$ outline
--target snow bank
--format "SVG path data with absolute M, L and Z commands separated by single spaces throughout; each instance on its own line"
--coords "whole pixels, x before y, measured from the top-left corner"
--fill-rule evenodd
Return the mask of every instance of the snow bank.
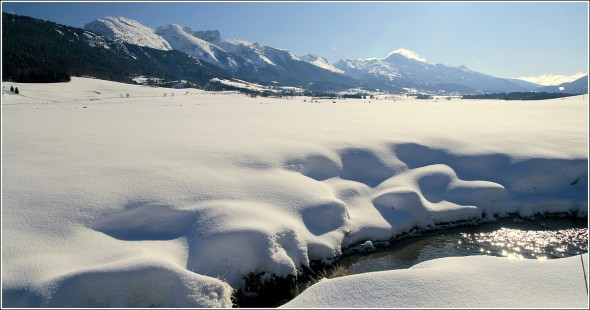
M 581 97 L 535 102 L 472 101 L 398 101 L 328 100 L 253 98 L 236 94 L 145 87 L 74 77 L 70 83 L 52 84 L 3 83 L 2 108 L 2 270 L 3 306 L 108 307 L 145 306 L 229 306 L 232 289 L 242 288 L 246 274 L 291 276 L 314 260 L 332 260 L 345 248 L 388 239 L 418 226 L 425 228 L 448 222 L 517 213 L 525 216 L 545 212 L 568 212 L 585 216 L 588 208 L 588 102 Z M 12 86 L 19 87 L 19 96 L 4 90 Z
M 3 289 L 3 307 L 67 307 L 71 308 L 82 307 L 201 307 L 231 307 L 232 303 L 230 297 L 233 289 L 228 285 L 217 280 L 193 273 L 180 267 L 143 258 L 131 259 L 113 264 L 106 264 L 80 271 L 72 272 L 52 280 L 51 284 L 22 288 L 9 288 Z
M 580 255 L 556 260 L 516 260 L 498 257 L 481 256 L 436 259 L 418 264 L 408 269 L 366 273 L 331 279 L 323 279 L 281 307 L 286 308 L 588 308 L 588 299 Z M 588 261 L 588 254 L 584 254 L 585 265 Z

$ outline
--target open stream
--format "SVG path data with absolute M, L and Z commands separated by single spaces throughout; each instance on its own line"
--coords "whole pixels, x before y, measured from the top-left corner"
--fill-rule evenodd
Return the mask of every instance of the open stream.
M 518 219 L 505 220 L 473 226 L 464 226 L 426 232 L 419 236 L 393 241 L 389 247 L 378 249 L 374 252 L 367 255 L 358 253 L 344 257 L 336 263 L 336 269 L 325 276 L 329 278 L 368 272 L 408 268 L 421 262 L 439 258 L 476 255 L 500 256 L 523 259 L 554 259 L 573 256 L 588 252 L 588 225 L 586 219 L 572 218 L 548 218 L 534 221 Z
M 367 253 L 354 252 L 344 255 L 331 266 L 315 266 L 297 279 L 280 280 L 265 286 L 255 294 L 247 296 L 238 296 L 237 307 L 278 307 L 293 298 L 323 277 L 330 278 L 369 272 L 399 269 L 405 269 L 422 262 L 438 258 L 477 255 L 503 256 L 518 259 L 556 259 L 588 253 L 588 219 L 572 217 L 552 217 L 533 220 L 517 218 L 503 219 L 496 222 L 427 231 L 415 236 L 392 241 L 388 247 L 377 247 L 374 251 Z

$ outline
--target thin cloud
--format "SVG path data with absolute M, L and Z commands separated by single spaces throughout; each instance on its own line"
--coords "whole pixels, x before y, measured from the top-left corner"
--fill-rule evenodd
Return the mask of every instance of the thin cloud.
M 550 74 L 546 75 L 542 75 L 534 77 L 518 77 L 518 79 L 538 84 L 546 86 L 551 86 L 560 85 L 560 84 L 574 81 L 588 74 L 589 73 L 585 73 L 581 72 L 573 75 L 554 75 Z

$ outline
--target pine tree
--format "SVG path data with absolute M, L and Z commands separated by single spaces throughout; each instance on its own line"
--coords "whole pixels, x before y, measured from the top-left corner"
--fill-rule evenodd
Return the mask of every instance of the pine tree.
M 19 91 L 17 86 L 14 91 L 15 94 L 19 94 Z

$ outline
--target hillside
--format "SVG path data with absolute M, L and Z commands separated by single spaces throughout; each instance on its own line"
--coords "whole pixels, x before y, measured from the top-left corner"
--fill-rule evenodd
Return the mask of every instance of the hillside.
M 184 80 L 187 85 L 203 87 L 212 79 L 236 79 L 265 86 L 295 87 L 319 93 L 344 91 L 361 88 L 375 92 L 382 91 L 392 93 L 422 93 L 443 95 L 507 93 L 512 92 L 554 92 L 580 93 L 587 84 L 587 79 L 558 86 L 546 87 L 520 80 L 500 78 L 474 71 L 464 66 L 457 67 L 441 64 L 431 64 L 414 52 L 403 48 L 393 51 L 383 58 L 355 59 L 343 59 L 331 65 L 324 57 L 316 55 L 296 56 L 287 50 L 258 44 L 239 39 L 223 38 L 218 30 L 194 30 L 178 24 L 168 24 L 154 29 L 147 27 L 136 21 L 125 17 L 105 17 L 87 23 L 83 29 L 71 27 L 23 16 L 3 13 L 3 79 L 22 82 L 67 82 L 71 76 L 91 76 L 116 81 L 132 82 L 133 77 L 144 76 L 171 81 Z
M 133 77 L 142 75 L 153 76 L 169 80 L 188 80 L 198 85 L 204 85 L 213 77 L 229 77 L 226 72 L 212 65 L 200 62 L 182 52 L 173 50 L 162 50 L 125 43 L 119 43 L 85 30 L 23 16 L 3 13 L 2 24 L 2 43 L 3 79 L 24 82 L 59 82 L 68 81 L 71 76 L 91 76 L 104 79 L 131 83 Z
M 588 94 L 588 75 L 580 78 L 574 81 L 567 83 L 563 83 L 559 85 L 555 86 L 550 86 L 542 87 L 539 91 L 552 92 L 560 93 L 583 94 Z

